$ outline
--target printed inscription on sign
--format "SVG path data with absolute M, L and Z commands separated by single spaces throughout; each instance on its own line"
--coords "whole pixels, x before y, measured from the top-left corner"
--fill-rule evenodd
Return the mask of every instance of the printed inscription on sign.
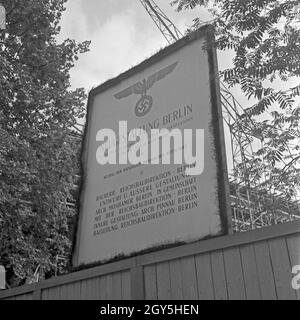
M 171 51 L 167 48 L 135 68 L 93 90 L 90 95 L 86 134 L 83 155 L 84 175 L 76 244 L 73 256 L 73 265 L 105 262 L 118 257 L 124 257 L 151 249 L 156 250 L 167 245 L 178 245 L 226 233 L 226 202 L 222 197 L 220 190 L 224 189 L 226 172 L 223 141 L 217 133 L 222 132 L 221 127 L 222 119 L 218 118 L 221 113 L 217 98 L 216 86 L 210 87 L 217 77 L 213 47 L 209 53 L 202 48 L 208 32 L 201 31 L 173 46 Z

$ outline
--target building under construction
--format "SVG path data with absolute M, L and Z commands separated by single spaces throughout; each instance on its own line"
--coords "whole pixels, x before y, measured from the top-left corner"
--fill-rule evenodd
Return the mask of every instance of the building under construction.
M 251 179 L 248 166 L 254 156 L 255 149 L 255 145 L 262 145 L 264 139 L 257 135 L 256 125 L 243 107 L 236 99 L 223 83 L 220 81 L 221 96 L 224 124 L 230 136 L 229 142 L 226 147 L 229 158 L 233 163 L 229 165 L 230 171 L 230 200 L 232 211 L 232 225 L 235 232 L 245 231 L 272 225 L 296 220 L 300 218 L 300 204 L 296 191 L 294 197 L 290 195 L 286 196 L 281 192 L 268 187 L 272 182 L 266 173 L 261 175 L 260 179 Z M 139 0 L 166 40 L 170 44 L 183 36 L 181 32 L 153 0 Z M 299 144 L 299 141 L 294 142 Z
M 241 232 L 292 221 L 300 219 L 300 202 L 298 196 L 287 196 L 275 189 L 273 187 L 267 172 L 264 172 L 258 180 L 252 178 L 249 172 L 257 170 L 254 167 L 248 168 L 254 158 L 255 148 L 262 145 L 264 139 L 258 134 L 257 125 L 254 121 L 247 113 L 244 107 L 238 101 L 222 81 L 220 81 L 220 91 L 225 131 L 229 137 L 226 141 L 226 148 L 228 159 L 230 159 L 229 168 L 230 200 L 232 215 L 232 228 L 234 232 Z M 139 0 L 142 5 L 166 40 L 169 45 L 183 37 L 181 32 L 169 18 L 159 7 L 154 0 Z M 295 142 L 299 144 L 299 140 Z

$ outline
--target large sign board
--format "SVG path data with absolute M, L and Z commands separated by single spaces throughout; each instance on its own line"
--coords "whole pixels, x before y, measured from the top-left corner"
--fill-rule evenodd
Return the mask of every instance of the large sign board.
M 172 245 L 179 245 L 214 236 L 224 235 L 228 229 L 227 174 L 219 94 L 217 65 L 213 39 L 213 31 L 210 26 L 206 26 L 166 48 L 134 68 L 92 90 L 89 96 L 87 122 L 82 159 L 83 169 L 83 177 L 75 245 L 73 249 L 73 266 L 103 262 Z M 183 129 L 201 129 L 202 137 L 197 143 L 202 157 L 202 167 L 197 175 L 187 175 L 186 164 L 155 164 L 151 161 L 134 165 L 119 161 L 115 164 L 100 164 L 99 155 L 104 143 L 99 137 L 103 128 L 117 133 L 115 148 L 121 151 L 117 158 L 127 159 L 128 145 L 122 152 L 119 148 L 123 139 L 128 140 L 127 132 L 136 128 L 142 129 L 147 133 L 154 129 L 180 129 L 183 133 Z M 163 149 L 159 149 L 159 158 L 162 158 Z M 175 145 L 170 149 L 175 155 Z M 120 121 L 124 124 L 121 130 Z

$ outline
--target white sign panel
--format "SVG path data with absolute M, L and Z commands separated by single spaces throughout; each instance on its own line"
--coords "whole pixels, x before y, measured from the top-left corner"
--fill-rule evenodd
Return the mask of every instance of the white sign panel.
M 93 90 L 89 95 L 88 115 L 83 154 L 83 179 L 80 211 L 73 257 L 73 266 L 108 261 L 118 257 L 123 257 L 149 250 L 157 250 L 162 247 L 193 242 L 208 237 L 222 235 L 227 232 L 226 171 L 221 115 L 218 92 L 216 58 L 211 39 L 213 35 L 210 27 L 205 27 L 190 36 L 165 49 L 136 67 Z M 170 139 L 170 163 L 164 158 L 166 145 L 153 152 L 154 139 L 150 140 L 152 132 L 167 133 L 174 129 L 182 135 L 182 146 L 176 145 L 175 140 Z M 189 143 L 193 144 L 192 150 L 198 157 L 197 170 L 188 174 L 185 160 L 190 147 Z M 144 133 L 135 142 L 129 131 L 137 129 Z M 144 152 L 143 163 L 134 164 L 130 159 L 139 157 Z M 116 138 L 104 140 L 104 129 L 109 133 Z M 103 164 L 103 157 L 109 155 L 113 163 Z M 179 155 L 176 163 L 175 154 Z M 180 153 L 183 159 L 181 164 Z

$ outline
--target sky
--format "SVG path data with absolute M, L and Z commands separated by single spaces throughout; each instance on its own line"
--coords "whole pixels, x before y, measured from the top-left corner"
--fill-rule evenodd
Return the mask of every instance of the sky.
M 73 88 L 83 87 L 88 91 L 92 88 L 104 82 L 108 79 L 116 76 L 125 71 L 149 57 L 168 44 L 142 5 L 139 0 L 68 0 L 66 7 L 61 23 L 62 30 L 58 38 L 58 42 L 70 37 L 78 41 L 91 40 L 90 52 L 81 55 L 75 67 L 71 71 L 71 83 Z M 182 33 L 193 23 L 193 19 L 197 17 L 204 21 L 210 21 L 210 16 L 206 9 L 197 6 L 192 10 L 184 10 L 178 13 L 175 6 L 170 6 L 171 0 L 154 0 L 157 4 L 174 23 Z M 231 65 L 232 55 L 218 51 L 218 57 L 219 69 L 223 70 Z M 235 97 L 245 106 L 250 105 L 249 101 L 241 94 L 237 90 L 233 90 Z M 287 83 L 287 88 L 298 84 L 298 79 L 294 79 Z
M 67 9 L 63 16 L 61 25 L 62 29 L 59 40 L 70 38 L 79 41 L 90 40 L 92 41 L 89 53 L 81 55 L 75 67 L 71 72 L 71 83 L 73 87 L 83 87 L 88 90 L 110 78 L 114 77 L 149 57 L 168 44 L 142 5 L 139 0 L 69 0 L 67 4 Z M 192 23 L 194 17 L 200 17 L 204 20 L 209 20 L 209 15 L 202 9 L 198 8 L 194 10 L 186 11 L 179 13 L 175 11 L 175 7 L 169 5 L 170 0 L 155 0 L 158 5 L 183 33 Z
M 62 29 L 57 41 L 60 41 L 69 38 L 79 41 L 91 40 L 90 51 L 80 56 L 75 66 L 71 71 L 71 84 L 73 88 L 84 87 L 87 92 L 109 79 L 114 77 L 127 70 L 153 55 L 162 48 L 168 45 L 167 41 L 160 32 L 142 5 L 139 0 L 69 0 L 62 18 L 61 25 Z M 192 10 L 184 10 L 180 12 L 176 12 L 176 7 L 170 5 L 171 0 L 155 0 L 156 3 L 182 33 L 193 23 L 193 19 L 197 17 L 204 21 L 210 21 L 210 15 L 205 9 L 198 7 Z M 223 54 L 219 58 L 220 69 L 230 63 L 231 57 Z M 227 145 L 230 141 L 228 132 L 225 132 Z M 232 163 L 231 159 L 228 159 L 228 163 Z
M 61 24 L 62 29 L 57 41 L 69 38 L 79 41 L 91 40 L 90 51 L 80 56 L 75 66 L 71 71 L 71 84 L 73 88 L 84 87 L 87 92 L 109 79 L 114 77 L 136 65 L 166 46 L 167 42 L 154 23 L 139 0 L 68 0 Z M 206 10 L 198 6 L 194 9 L 177 12 L 175 7 L 170 6 L 171 0 L 154 0 L 157 4 L 174 23 L 182 33 L 193 23 L 193 19 L 197 17 L 204 22 L 210 20 L 210 15 Z M 232 54 L 218 52 L 218 59 L 219 69 L 223 70 L 231 65 Z M 230 89 L 235 97 L 244 108 L 252 105 L 238 89 Z M 229 170 L 232 168 L 231 148 L 229 130 L 225 127 L 225 136 Z M 286 87 L 296 86 L 300 80 L 295 79 L 288 82 Z
M 74 39 L 78 41 L 91 40 L 90 52 L 81 55 L 75 66 L 71 71 L 71 84 L 73 88 L 83 87 L 88 91 L 109 79 L 114 77 L 127 70 L 148 58 L 167 45 L 167 42 L 142 5 L 139 0 L 68 0 L 61 24 L 62 29 L 57 41 L 62 41 L 67 38 Z M 156 3 L 173 22 L 182 33 L 193 24 L 193 19 L 197 17 L 204 22 L 212 19 L 206 9 L 197 6 L 192 10 L 184 10 L 177 12 L 176 7 L 170 5 L 171 0 L 155 0 Z M 232 53 L 218 51 L 218 58 L 219 70 L 224 70 L 232 65 Z M 243 107 L 247 107 L 256 101 L 250 101 L 235 87 L 231 91 Z M 298 84 L 298 81 L 291 81 L 287 84 L 287 88 Z

